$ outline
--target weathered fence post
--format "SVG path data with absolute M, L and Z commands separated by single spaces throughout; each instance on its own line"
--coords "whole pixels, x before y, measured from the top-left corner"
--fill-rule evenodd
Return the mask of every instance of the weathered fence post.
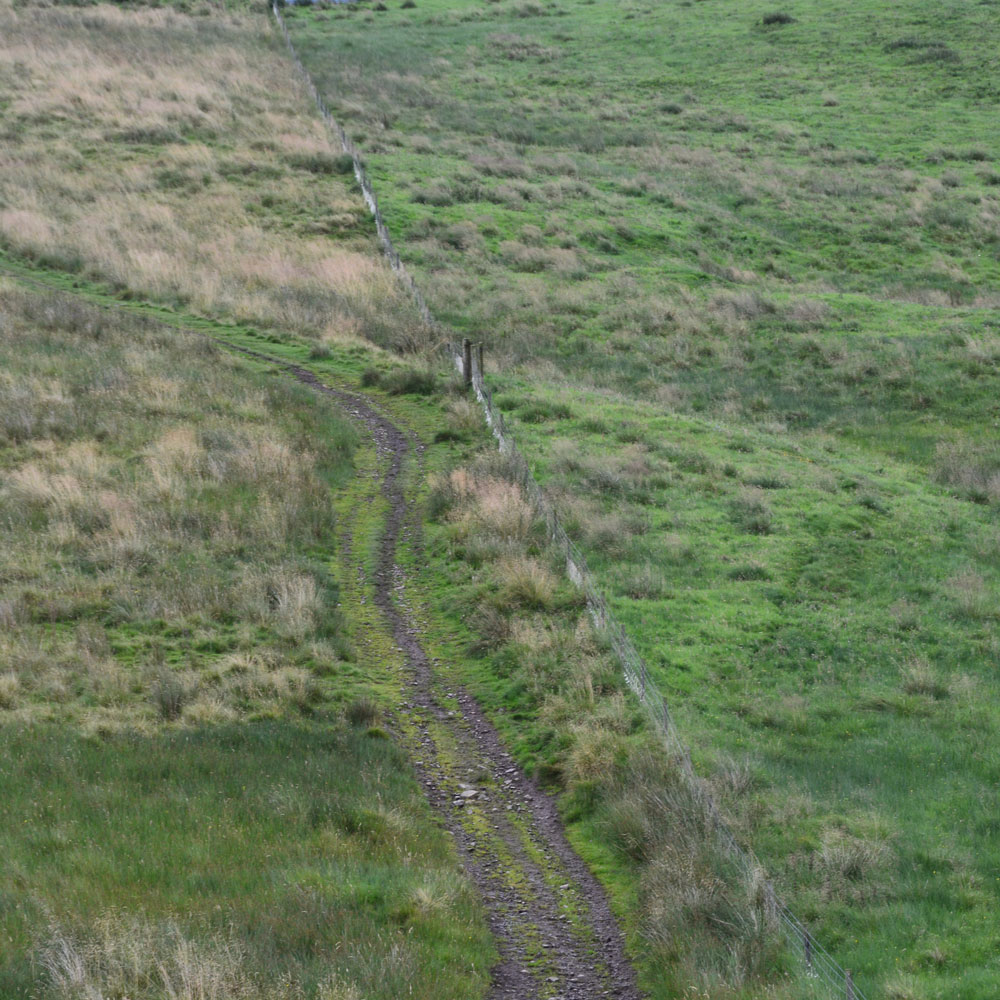
M 477 359 L 479 376 L 481 383 L 484 377 L 484 346 L 482 342 L 479 342 L 477 346 Z
M 811 936 L 807 928 L 804 931 L 804 954 L 806 967 L 808 972 L 812 973 L 812 947 Z
M 845 970 L 846 986 L 846 1000 L 855 1000 L 855 994 L 852 973 L 850 969 Z
M 765 903 L 766 919 L 771 922 L 776 924 L 778 920 L 778 909 L 772 880 L 765 881 Z
M 462 367 L 464 384 L 468 387 L 472 385 L 472 346 L 470 338 L 463 338 L 463 356 Z

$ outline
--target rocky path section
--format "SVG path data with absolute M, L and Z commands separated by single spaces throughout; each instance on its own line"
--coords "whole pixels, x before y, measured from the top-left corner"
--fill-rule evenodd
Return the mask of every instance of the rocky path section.
M 409 698 L 399 709 L 399 727 L 427 796 L 453 835 L 466 869 L 482 895 L 502 959 L 492 973 L 491 1000 L 592 1000 L 599 998 L 640 999 L 634 972 L 625 956 L 623 938 L 601 885 L 567 843 L 554 801 L 524 774 L 504 748 L 494 727 L 468 692 L 444 682 L 422 645 L 421 634 L 407 596 L 407 581 L 396 554 L 416 516 L 405 493 L 404 472 L 410 459 L 419 460 L 420 442 L 400 429 L 366 397 L 325 385 L 309 370 L 282 363 L 286 370 L 315 390 L 334 395 L 373 438 L 379 461 L 379 476 L 370 485 L 372 503 L 380 493 L 387 509 L 371 585 L 375 603 L 408 670 Z M 365 578 L 362 565 L 355 571 Z
M 490 1000 L 641 1000 L 633 969 L 625 957 L 623 937 L 601 886 L 567 842 L 554 801 L 524 774 L 503 746 L 495 729 L 470 694 L 445 682 L 426 653 L 407 593 L 407 581 L 396 554 L 403 541 L 419 545 L 420 515 L 407 499 L 403 473 L 411 459 L 420 471 L 422 443 L 400 429 L 365 396 L 327 385 L 306 368 L 231 342 L 211 332 L 196 329 L 224 347 L 280 369 L 319 392 L 331 395 L 372 435 L 380 468 L 368 485 L 367 503 L 382 499 L 386 512 L 372 581 L 367 580 L 363 558 L 344 547 L 361 587 L 370 588 L 384 626 L 407 666 L 410 697 L 398 710 L 399 729 L 427 795 L 454 837 L 466 869 L 481 893 L 501 957 L 491 976 Z M 49 289 L 49 285 L 0 266 L 18 280 Z M 127 308 L 111 302 L 98 304 L 103 308 Z

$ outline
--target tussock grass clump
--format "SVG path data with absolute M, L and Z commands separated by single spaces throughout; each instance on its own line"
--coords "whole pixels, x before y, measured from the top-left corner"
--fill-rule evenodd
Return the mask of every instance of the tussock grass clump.
M 908 694 L 928 697 L 935 700 L 939 700 L 949 697 L 949 687 L 944 683 L 936 670 L 925 660 L 918 659 L 907 664 L 901 671 L 902 688 Z
M 765 535 L 771 533 L 773 525 L 773 514 L 762 490 L 756 487 L 744 488 L 740 493 L 731 503 L 731 512 L 734 523 L 742 530 L 750 534 Z
M 670 590 L 666 576 L 662 571 L 648 562 L 644 565 L 621 576 L 619 585 L 626 596 L 635 599 L 658 599 L 667 596 Z
M 18 676 L 15 672 L 8 672 L 0 675 L 0 709 L 10 710 L 16 706 L 18 699 L 18 695 L 20 684 L 20 680 Z
M 380 713 L 377 703 L 369 697 L 365 697 L 352 701 L 345 709 L 345 717 L 352 726 L 373 726 L 379 721 Z
M 974 620 L 981 621 L 997 617 L 1000 611 L 996 595 L 981 573 L 971 568 L 957 573 L 948 579 L 946 584 L 948 592 L 954 602 L 956 610 L 960 616 Z
M 289 165 L 296 169 L 305 170 L 314 174 L 336 174 L 345 175 L 353 173 L 353 156 L 344 153 L 336 154 L 316 151 L 309 153 L 292 153 L 287 158 Z
M 543 610 L 552 606 L 556 590 L 556 581 L 550 570 L 535 559 L 512 556 L 502 560 L 497 569 L 501 587 L 498 599 L 506 606 L 518 606 L 533 610 Z
M 982 445 L 969 441 L 941 442 L 935 451 L 935 476 L 938 481 L 957 488 L 968 498 L 980 502 L 992 502 L 1000 499 L 1000 448 L 992 445 Z
M 639 516 L 615 512 L 604 514 L 595 513 L 590 509 L 576 515 L 583 535 L 589 546 L 612 555 L 626 553 L 633 539 L 643 536 L 648 530 L 648 524 Z M 683 544 L 679 547 L 682 554 L 690 549 L 684 549 Z
M 438 516 L 446 512 L 464 535 L 472 532 L 485 533 L 503 541 L 525 542 L 533 531 L 535 513 L 519 485 L 508 480 L 476 469 L 460 469 L 453 471 L 446 479 L 438 481 L 432 492 L 432 513 Z
M 409 369 L 397 369 L 382 378 L 381 384 L 390 394 L 397 395 L 407 394 L 424 396 L 433 394 L 438 388 L 437 377 L 431 371 L 420 371 Z
M 730 579 L 738 581 L 756 581 L 771 580 L 771 575 L 767 568 L 757 563 L 749 563 L 732 568 L 728 571 L 727 575 Z
M 421 370 L 405 367 L 399 367 L 384 371 L 373 367 L 364 369 L 360 381 L 363 388 L 379 387 L 392 395 L 417 395 L 426 396 L 434 394 L 439 388 L 438 379 L 435 373 L 429 370 Z
M 865 902 L 885 889 L 885 872 L 895 857 L 890 845 L 884 840 L 854 836 L 840 830 L 832 830 L 825 834 L 818 856 L 824 896 L 828 899 L 852 900 L 856 902 Z
M 170 669 L 160 668 L 152 684 L 151 695 L 160 717 L 165 721 L 173 721 L 179 718 L 186 704 L 191 699 L 191 692 L 180 677 Z

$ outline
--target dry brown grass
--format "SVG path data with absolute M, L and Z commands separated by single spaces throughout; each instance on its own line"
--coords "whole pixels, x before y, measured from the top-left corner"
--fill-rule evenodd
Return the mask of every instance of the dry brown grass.
M 243 382 L 229 359 L 193 336 L 157 329 L 56 296 L 40 298 L 7 285 L 0 308 L 0 350 L 5 398 L 22 402 L 7 414 L 0 438 L 7 469 L 0 482 L 0 575 L 5 581 L 0 638 L 0 711 L 26 718 L 72 718 L 85 729 L 149 728 L 159 721 L 200 723 L 230 719 L 253 710 L 307 709 L 317 696 L 314 678 L 301 666 L 320 625 L 330 620 L 323 586 L 300 555 L 334 526 L 329 490 L 320 473 L 327 440 L 306 448 L 277 414 L 293 403 L 281 388 Z M 215 647 L 226 622 L 234 626 L 228 644 L 239 649 L 207 670 L 213 656 L 163 654 L 159 629 L 167 625 L 188 635 L 184 645 Z M 316 657 L 331 662 L 338 654 L 315 643 Z
M 474 534 L 487 537 L 500 543 L 523 542 L 531 532 L 535 517 L 533 509 L 519 485 L 499 477 L 464 468 L 453 470 L 446 482 L 438 483 L 436 488 L 446 494 L 450 509 L 449 519 L 459 527 L 459 537 Z
M 41 964 L 53 997 L 63 1000 L 98 1000 L 105 997 L 161 996 L 167 1000 L 287 1000 L 302 996 L 300 986 L 289 981 L 285 986 L 264 985 L 248 972 L 246 948 L 236 939 L 220 934 L 213 937 L 191 938 L 172 923 L 157 925 L 118 913 L 106 913 L 86 935 L 70 937 L 54 928 L 41 953 Z M 323 996 L 338 1000 L 352 996 L 350 992 L 335 990 L 333 979 Z
M 384 345 L 411 345 L 420 339 L 409 302 L 378 254 L 365 207 L 353 185 L 336 173 L 330 141 L 299 87 L 264 18 L 216 11 L 210 19 L 189 16 L 169 8 L 120 8 L 105 4 L 80 9 L 36 6 L 14 9 L 8 4 L 0 6 L 0 78 L 9 101 L 0 114 L 0 241 L 15 252 L 60 269 L 78 271 L 116 287 L 203 312 L 336 340 L 364 335 Z

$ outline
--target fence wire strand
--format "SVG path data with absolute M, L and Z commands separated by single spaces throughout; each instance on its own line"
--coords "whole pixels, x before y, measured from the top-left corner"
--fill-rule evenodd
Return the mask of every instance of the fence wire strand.
M 501 453 L 508 457 L 513 475 L 547 526 L 550 540 L 565 557 L 567 575 L 585 596 L 588 612 L 596 630 L 606 638 L 621 667 L 625 682 L 648 711 L 670 750 L 679 763 L 696 801 L 710 818 L 716 842 L 746 877 L 754 877 L 765 871 L 753 852 L 741 845 L 720 814 L 716 803 L 694 770 L 690 756 L 671 715 L 667 701 L 652 683 L 647 665 L 610 608 L 587 565 L 586 558 L 566 532 L 554 508 L 534 476 L 526 459 L 516 445 L 514 434 L 494 400 L 474 351 L 471 360 L 471 384 Z M 411 295 L 425 324 L 441 332 L 424 298 L 395 249 L 358 150 L 340 124 L 336 122 L 295 49 L 277 2 L 272 2 L 272 10 L 292 58 L 326 125 L 352 160 L 355 177 L 374 221 L 382 249 L 395 273 Z M 868 1000 L 849 975 L 813 937 L 804 923 L 773 894 L 768 882 L 777 922 L 790 949 L 805 966 L 805 976 L 835 999 Z M 464 345 L 446 341 L 444 351 L 448 362 L 464 375 Z

